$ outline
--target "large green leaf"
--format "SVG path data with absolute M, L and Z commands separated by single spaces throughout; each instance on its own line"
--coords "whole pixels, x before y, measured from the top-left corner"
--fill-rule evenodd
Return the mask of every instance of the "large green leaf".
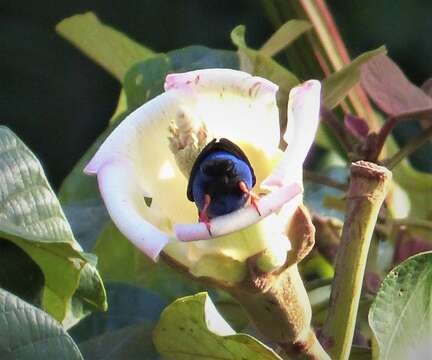
M 47 181 L 40 163 L 27 147 L 6 127 L 0 127 L 0 201 L 2 205 L 0 209 L 0 237 L 13 242 L 29 255 L 42 271 L 45 279 L 42 303 L 43 308 L 55 318 L 67 326 L 71 325 L 95 308 L 102 309 L 106 307 L 104 288 L 100 278 L 92 263 L 94 260 L 82 252 L 80 245 L 75 240 L 73 234 L 56 197 Z
M 393 360 L 404 359 L 429 359 L 432 349 L 430 340 L 432 332 L 432 252 L 426 252 L 410 258 L 392 270 L 385 279 L 369 312 L 369 323 L 376 337 L 379 347 L 379 359 L 389 359 Z
M 163 311 L 160 320 L 153 333 L 153 338 L 156 348 L 166 360 L 214 359 L 241 360 L 247 359 L 262 360 L 277 360 L 281 359 L 275 352 L 251 336 L 244 334 L 236 334 L 219 314 L 206 293 L 199 294 L 179 299 L 170 305 Z
M 29 304 L 12 294 L 0 289 L 0 358 L 3 360 L 44 360 L 51 359 L 74 360 L 81 360 L 83 359 L 78 348 L 70 337 L 65 331 L 60 324 L 43 311 Z
M 335 107 L 345 98 L 348 93 L 360 80 L 361 71 L 361 66 L 374 57 L 380 54 L 385 54 L 387 49 L 383 46 L 376 49 L 366 52 L 362 54 L 338 71 L 332 74 L 323 80 L 323 105 L 330 109 Z
M 104 68 L 121 82 L 127 70 L 136 62 L 141 61 L 154 55 L 154 52 L 126 36 L 120 32 L 100 22 L 98 18 L 92 13 L 88 13 L 76 15 L 62 20 L 56 27 L 57 32 L 68 40 L 78 48 Z

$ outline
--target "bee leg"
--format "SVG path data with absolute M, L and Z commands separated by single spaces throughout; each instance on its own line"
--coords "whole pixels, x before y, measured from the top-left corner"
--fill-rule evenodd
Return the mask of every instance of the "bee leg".
M 210 223 L 210 219 L 208 215 L 208 209 L 210 205 L 211 201 L 211 199 L 210 195 L 206 194 L 204 198 L 204 205 L 201 211 L 199 211 L 199 222 L 201 222 L 205 224 L 210 235 L 211 236 L 212 236 L 211 232 Z
M 245 182 L 243 181 L 239 181 L 239 187 L 242 192 L 247 194 L 249 195 L 249 199 L 251 203 L 251 204 L 256 210 L 258 213 L 260 217 L 261 215 L 261 213 L 258 207 L 257 202 L 260 198 L 258 195 L 249 190 Z

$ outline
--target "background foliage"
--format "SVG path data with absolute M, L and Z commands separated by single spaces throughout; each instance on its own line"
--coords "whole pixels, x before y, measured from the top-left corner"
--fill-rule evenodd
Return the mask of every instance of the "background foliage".
M 23 0 L 1 0 L 0 5 L 0 46 L 2 53 L 0 64 L 0 82 L 7 85 L 0 89 L 1 122 L 16 132 L 41 160 L 51 184 L 56 188 L 88 147 L 105 127 L 116 105 L 119 84 L 102 69 L 59 37 L 53 30 L 57 23 L 68 16 L 93 10 L 101 20 L 126 33 L 139 42 L 158 52 L 163 52 L 193 44 L 199 44 L 214 48 L 235 49 L 229 38 L 230 31 L 239 24 L 247 25 L 247 43 L 255 48 L 263 43 L 273 32 L 272 25 L 264 14 L 259 0 L 219 1 L 179 0 L 107 2 L 102 0 L 65 2 L 46 0 L 36 3 Z M 416 1 L 415 6 L 409 2 L 386 0 L 377 2 L 372 0 L 347 2 L 342 0 L 328 2 L 352 57 L 386 43 L 390 55 L 418 86 L 432 73 L 430 60 L 432 49 L 428 36 L 432 31 L 432 24 L 428 19 L 432 6 L 429 1 Z M 415 127 L 400 132 L 400 137 L 405 139 L 419 130 Z M 419 155 L 417 159 L 420 166 L 427 162 L 427 157 Z M 43 137 L 38 136 L 42 127 L 46 130 Z

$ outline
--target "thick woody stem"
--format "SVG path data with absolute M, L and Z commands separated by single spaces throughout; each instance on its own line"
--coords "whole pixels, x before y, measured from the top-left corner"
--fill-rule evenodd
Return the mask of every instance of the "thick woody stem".
M 276 276 L 268 274 L 255 275 L 249 276 L 249 283 L 235 289 L 231 293 L 245 309 L 255 326 L 265 337 L 279 346 L 285 356 L 289 358 L 323 360 L 330 359 L 318 341 L 311 327 L 311 309 L 308 297 L 295 263 Z M 254 271 L 253 264 L 250 269 L 252 275 Z
M 347 198 L 347 210 L 343 228 L 341 244 L 337 255 L 335 273 L 331 295 L 329 312 L 323 330 L 323 340 L 332 358 L 340 360 L 348 359 L 350 353 L 353 337 L 367 256 L 378 213 L 387 193 L 392 173 L 386 168 L 364 161 L 359 161 L 352 164 L 350 171 L 351 175 Z

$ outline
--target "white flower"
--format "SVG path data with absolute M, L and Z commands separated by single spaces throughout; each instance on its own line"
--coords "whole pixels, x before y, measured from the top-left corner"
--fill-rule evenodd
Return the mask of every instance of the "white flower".
M 302 200 L 302 165 L 315 136 L 319 118 L 320 96 L 320 83 L 313 79 L 291 90 L 288 108 L 288 126 L 284 138 L 288 145 L 284 154 L 279 149 L 280 138 L 279 119 L 275 96 L 278 87 L 268 80 L 238 71 L 223 69 L 207 69 L 180 74 L 168 75 L 165 84 L 165 92 L 134 111 L 108 137 L 85 169 L 86 174 L 96 174 L 102 196 L 112 219 L 122 233 L 137 247 L 155 261 L 162 250 L 197 276 L 221 276 L 220 271 L 231 271 L 230 280 L 241 279 L 245 259 L 264 251 L 280 266 L 285 260 L 290 244 L 285 235 L 290 217 Z M 211 236 L 204 223 L 198 223 L 197 207 L 186 198 L 189 171 L 200 150 L 214 138 L 226 138 L 238 145 L 246 155 L 255 171 L 256 179 L 255 193 L 265 193 L 258 201 L 259 213 L 251 206 L 210 220 Z M 151 205 L 147 207 L 145 198 L 152 198 Z

